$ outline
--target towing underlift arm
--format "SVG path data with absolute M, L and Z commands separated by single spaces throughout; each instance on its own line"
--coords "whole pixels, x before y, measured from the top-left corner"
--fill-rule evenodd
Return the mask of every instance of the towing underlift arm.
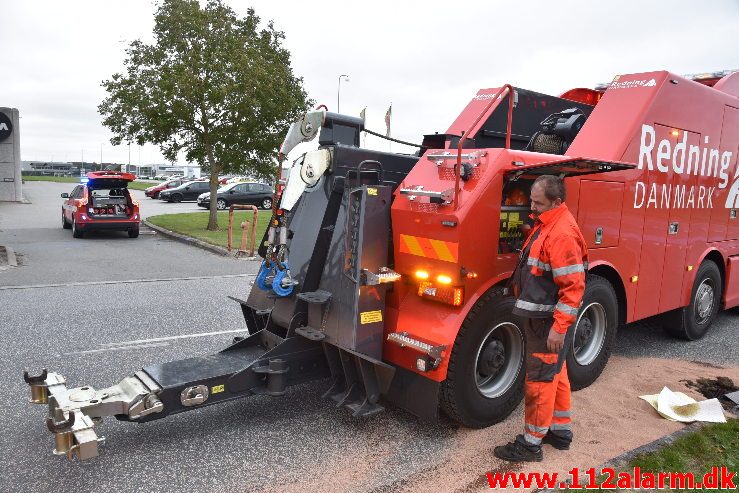
M 106 416 L 113 416 L 121 421 L 145 422 L 204 406 L 251 395 L 283 395 L 288 386 L 330 376 L 323 349 L 320 344 L 299 336 L 283 338 L 265 329 L 252 334 L 215 354 L 148 366 L 110 387 L 99 390 L 86 386 L 68 389 L 63 375 L 50 373 L 45 369 L 36 377 L 24 372 L 24 378 L 31 388 L 31 403 L 48 405 L 47 428 L 55 435 L 55 454 L 83 460 L 98 456 L 98 444 L 105 439 L 96 435 L 95 426 Z

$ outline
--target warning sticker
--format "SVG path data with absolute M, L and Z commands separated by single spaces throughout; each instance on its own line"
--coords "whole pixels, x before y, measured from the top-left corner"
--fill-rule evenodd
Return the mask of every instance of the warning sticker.
M 360 318 L 361 324 L 365 324 L 378 322 L 382 322 L 382 310 L 374 310 L 376 311 L 360 312 Z
M 378 194 L 378 192 L 377 188 L 374 188 L 368 187 L 367 190 L 368 195 L 375 196 L 379 195 Z
M 225 385 L 223 384 L 219 385 L 213 386 L 211 388 L 211 394 L 221 393 L 224 392 L 225 388 Z

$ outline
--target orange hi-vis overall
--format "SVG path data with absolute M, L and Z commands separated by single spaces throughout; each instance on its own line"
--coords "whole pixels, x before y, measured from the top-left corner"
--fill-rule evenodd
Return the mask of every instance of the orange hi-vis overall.
M 585 275 L 587 268 L 587 246 L 574 218 L 565 204 L 540 214 L 533 229 L 524 246 L 520 261 L 513 278 L 515 293 L 517 297 L 514 313 L 525 318 L 524 326 L 527 339 L 527 352 L 525 390 L 525 440 L 531 445 L 540 445 L 543 438 L 549 430 L 567 440 L 571 440 L 571 395 L 565 360 L 574 336 L 575 325 L 585 289 Z M 566 336 L 562 350 L 558 353 L 551 353 L 547 348 L 547 339 L 551 328 Z

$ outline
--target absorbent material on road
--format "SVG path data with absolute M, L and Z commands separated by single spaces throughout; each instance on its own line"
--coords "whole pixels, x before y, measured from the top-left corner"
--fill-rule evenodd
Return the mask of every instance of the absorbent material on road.
M 671 391 L 668 387 L 664 387 L 659 394 L 651 395 L 643 395 L 639 397 L 646 401 L 663 417 L 668 420 L 689 423 L 697 421 L 725 423 L 726 419 L 721 405 L 717 399 L 710 399 L 702 401 L 697 401 L 683 393 Z

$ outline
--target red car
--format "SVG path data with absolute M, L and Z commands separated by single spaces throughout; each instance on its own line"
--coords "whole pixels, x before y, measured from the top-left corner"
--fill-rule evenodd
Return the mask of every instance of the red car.
M 154 199 L 158 198 L 160 192 L 167 189 L 176 187 L 182 184 L 182 179 L 171 179 L 165 181 L 161 183 L 147 188 L 144 192 L 147 197 Z
M 64 193 L 60 196 L 65 199 L 62 208 L 62 225 L 64 229 L 72 229 L 74 238 L 82 238 L 84 231 L 99 230 L 112 230 L 127 231 L 130 238 L 135 238 L 139 236 L 140 215 L 138 202 L 133 199 L 127 187 L 128 183 L 136 179 L 133 174 L 114 171 L 88 172 L 71 193 Z
M 157 199 L 161 191 L 178 187 L 184 183 L 191 180 L 183 178 L 179 178 L 175 179 L 172 179 L 148 188 L 145 191 L 145 195 L 153 199 Z

